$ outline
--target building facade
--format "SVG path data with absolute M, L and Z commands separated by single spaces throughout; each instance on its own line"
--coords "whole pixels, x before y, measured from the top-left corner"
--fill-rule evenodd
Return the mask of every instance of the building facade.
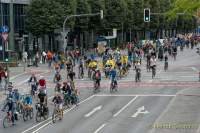
M 8 50 L 12 50 L 21 53 L 25 47 L 24 45 L 28 43 L 26 38 L 28 33 L 26 33 L 25 28 L 25 8 L 30 2 L 30 0 L 0 0 L 0 26 L 8 26 L 10 31 L 9 30 L 8 45 Z M 5 42 L 1 36 L 0 41 L 0 51 L 4 48 Z

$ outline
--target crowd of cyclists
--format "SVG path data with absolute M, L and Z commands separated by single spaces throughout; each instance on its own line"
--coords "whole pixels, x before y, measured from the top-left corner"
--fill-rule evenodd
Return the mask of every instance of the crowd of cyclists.
M 46 59 L 48 63 L 49 68 L 53 67 L 55 71 L 55 74 L 52 80 L 55 84 L 55 88 L 54 89 L 55 95 L 52 101 L 52 103 L 58 111 L 54 111 L 53 115 L 54 117 L 56 112 L 60 112 L 61 115 L 60 120 L 63 116 L 64 107 L 70 108 L 73 105 L 78 105 L 80 92 L 79 93 L 78 87 L 75 86 L 75 78 L 82 79 L 86 78 L 94 83 L 94 93 L 100 92 L 101 88 L 101 83 L 102 79 L 110 79 L 110 92 L 118 91 L 118 85 L 121 78 L 126 77 L 130 73 L 129 71 L 133 69 L 135 72 L 135 82 L 141 82 L 142 72 L 141 65 L 143 62 L 146 66 L 146 72 L 152 72 L 152 80 L 156 75 L 157 60 L 164 61 L 164 71 L 168 70 L 168 65 L 169 56 L 173 57 L 175 61 L 179 46 L 181 51 L 183 51 L 185 47 L 193 49 L 197 45 L 198 41 L 195 36 L 187 35 L 180 35 L 176 38 L 167 38 L 162 41 L 164 42 L 156 41 L 147 41 L 143 44 L 137 43 L 128 43 L 125 49 L 118 48 L 112 49 L 108 47 L 105 50 L 103 54 L 97 55 L 92 54 L 88 56 L 84 55 L 81 55 L 78 49 L 74 51 L 74 55 L 72 52 L 68 52 L 66 57 L 61 54 L 53 54 L 49 51 L 46 55 Z M 18 120 L 18 113 L 24 114 L 24 120 L 27 120 L 28 115 L 32 120 L 33 110 L 33 99 L 36 99 L 36 121 L 41 121 L 41 118 L 47 119 L 49 114 L 48 101 L 47 81 L 43 78 L 38 79 L 35 74 L 32 74 L 28 82 L 30 86 L 30 94 L 20 95 L 19 91 L 13 87 L 12 82 L 8 87 L 8 94 L 3 110 L 10 113 L 5 118 L 5 123 L 8 118 L 14 126 L 16 120 Z M 64 78 L 63 75 L 67 75 Z

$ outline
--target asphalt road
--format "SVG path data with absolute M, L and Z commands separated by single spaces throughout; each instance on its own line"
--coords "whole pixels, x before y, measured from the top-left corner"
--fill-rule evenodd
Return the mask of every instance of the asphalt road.
M 78 106 L 75 106 L 65 111 L 64 119 L 53 124 L 50 118 L 40 123 L 36 123 L 35 119 L 24 122 L 21 119 L 16 126 L 6 129 L 2 128 L 2 123 L 0 123 L 0 133 L 77 133 L 185 133 L 200 133 L 199 124 L 200 126 L 200 89 L 199 91 L 200 84 L 198 81 L 198 73 L 200 66 L 200 61 L 199 63 L 200 56 L 196 54 L 196 50 L 186 49 L 182 52 L 179 52 L 175 62 L 171 57 L 169 63 L 169 69 L 166 73 L 163 69 L 164 67 L 164 62 L 158 62 L 156 79 L 151 79 L 151 73 L 146 72 L 145 65 L 147 63 L 143 63 L 142 68 L 142 83 L 134 83 L 135 73 L 132 69 L 128 76 L 118 81 L 119 83 L 119 88 L 118 92 L 110 94 L 109 89 L 110 80 L 103 79 L 101 83 L 101 92 L 94 94 L 92 90 L 93 86 L 93 82 L 86 78 L 82 80 L 76 78 L 76 85 L 80 90 L 81 95 L 80 96 L 81 101 Z M 54 85 L 52 82 L 54 72 L 48 70 L 38 74 L 38 76 L 42 76 L 48 80 L 48 96 L 50 101 L 54 93 L 53 89 Z M 16 80 L 21 92 L 26 93 L 29 87 L 25 82 L 30 75 L 23 75 L 16 79 Z M 53 108 L 49 103 L 50 108 L 50 112 L 52 112 Z M 2 119 L 4 115 L 1 113 L 0 118 Z M 62 72 L 63 76 L 64 72 Z

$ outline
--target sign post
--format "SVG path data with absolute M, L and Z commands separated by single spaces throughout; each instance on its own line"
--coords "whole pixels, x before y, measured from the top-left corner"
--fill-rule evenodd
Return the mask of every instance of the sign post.
M 6 55 L 5 52 L 8 51 L 8 41 L 9 31 L 9 27 L 7 26 L 2 26 L 0 29 L 1 36 L 4 42 L 2 45 L 3 60 L 6 64 L 6 69 L 7 75 L 6 79 L 5 92 L 5 94 L 8 86 L 9 80 L 9 66 L 8 65 L 9 57 L 8 52 Z M 7 55 L 6 57 L 4 56 Z

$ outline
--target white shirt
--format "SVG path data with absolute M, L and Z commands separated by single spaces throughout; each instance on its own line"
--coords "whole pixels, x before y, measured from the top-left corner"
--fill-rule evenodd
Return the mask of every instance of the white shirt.
M 150 61 L 150 65 L 152 66 L 156 65 L 156 59 L 151 58 Z
M 26 51 L 24 52 L 23 53 L 23 57 L 25 60 L 28 56 L 28 55 Z

